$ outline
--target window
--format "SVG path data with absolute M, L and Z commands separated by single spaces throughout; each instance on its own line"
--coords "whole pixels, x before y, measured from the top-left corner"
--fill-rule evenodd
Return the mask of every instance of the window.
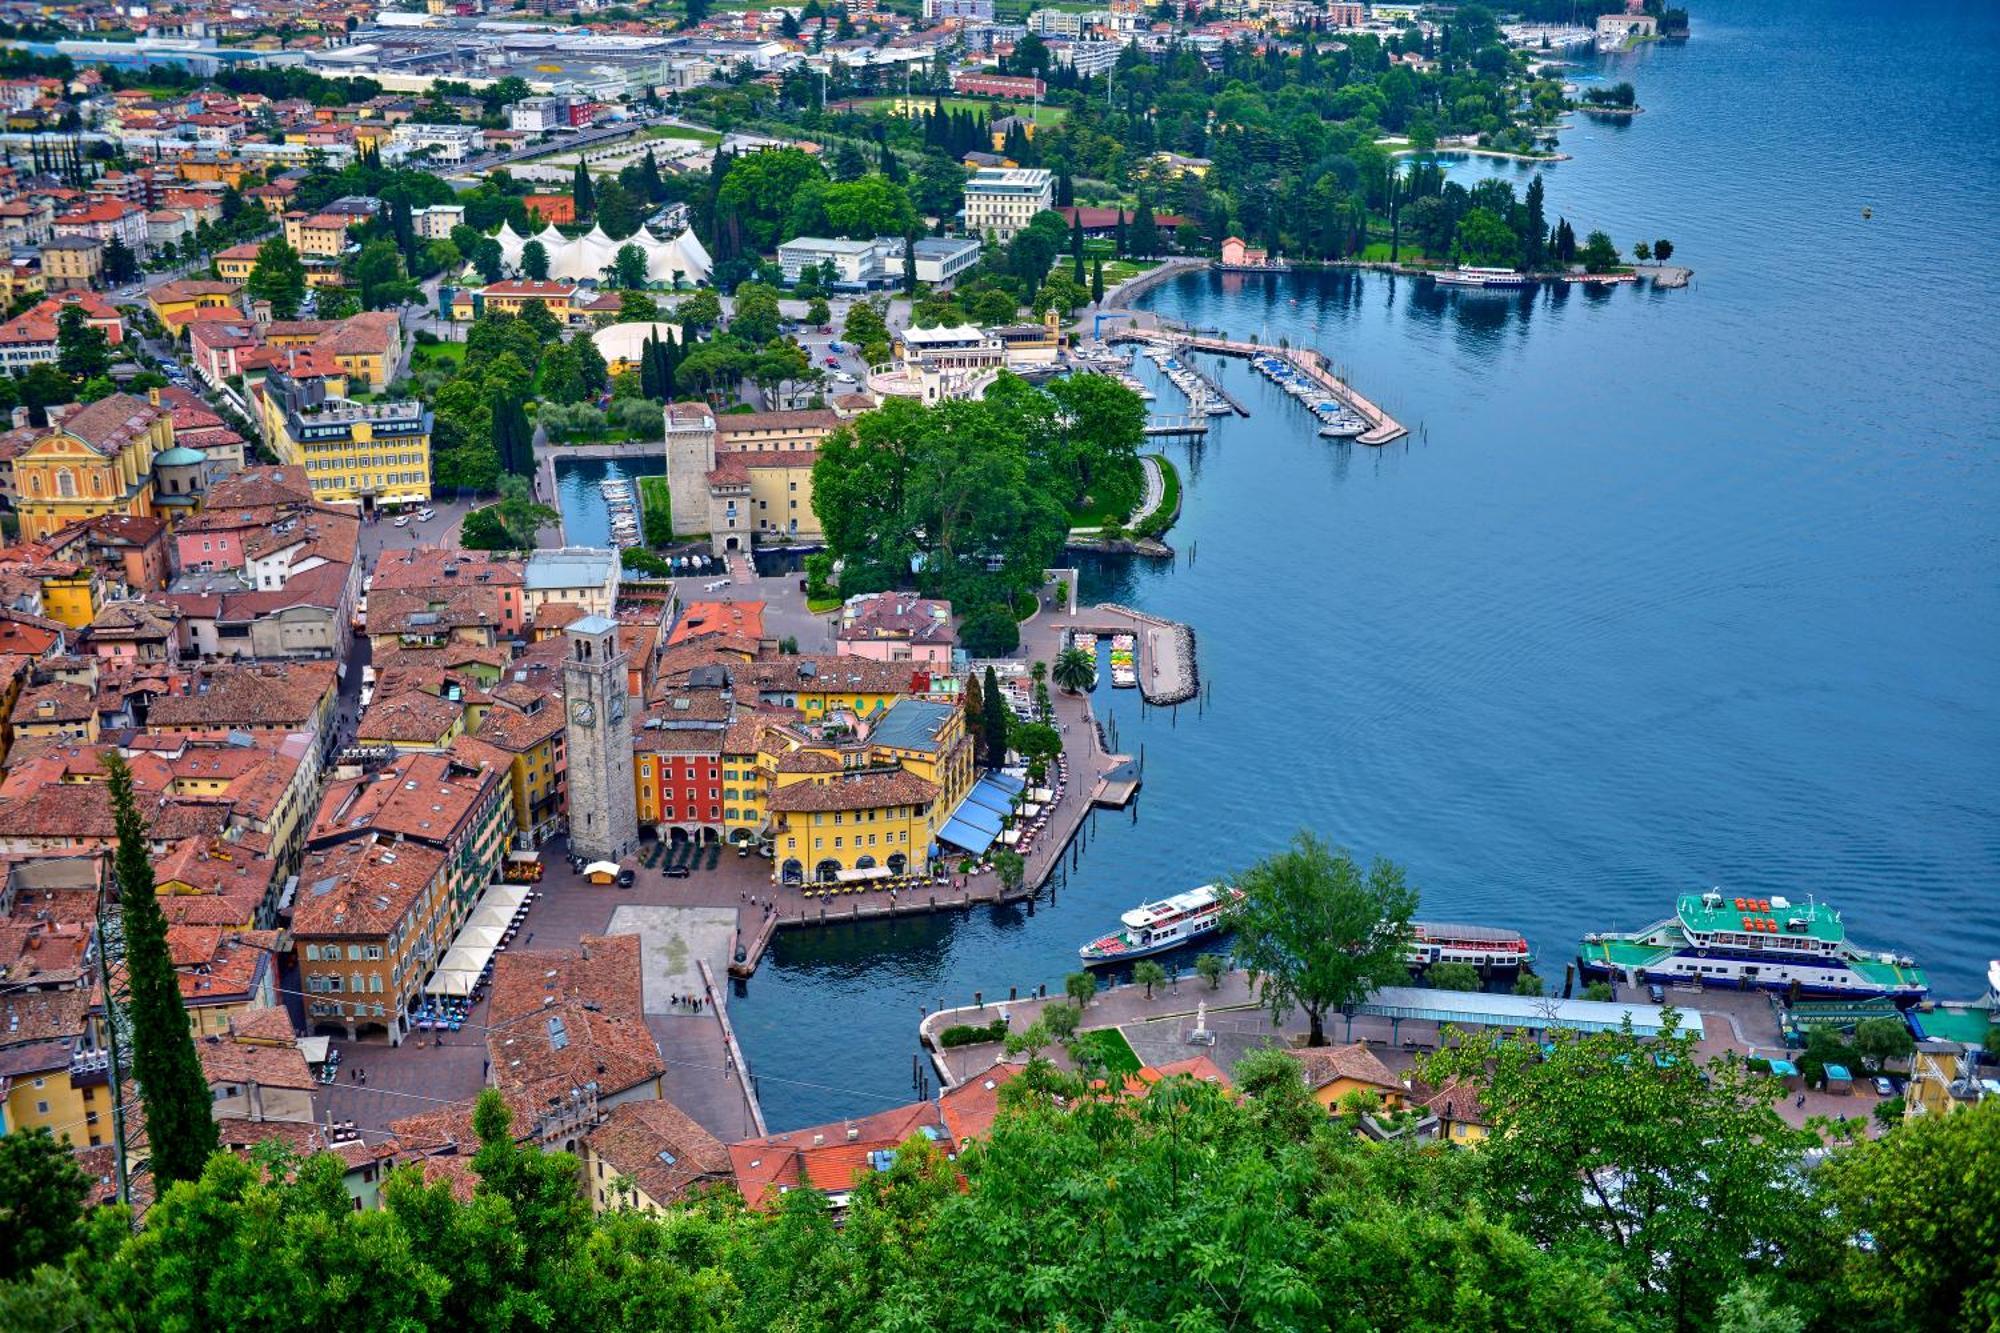
M 348 959 L 351 961 L 357 961 L 361 959 L 362 955 L 361 947 L 357 944 L 350 944 L 348 947 Z
M 377 945 L 368 945 L 364 951 L 364 956 L 367 960 L 374 961 L 380 961 L 383 956 L 383 951 L 381 946 Z

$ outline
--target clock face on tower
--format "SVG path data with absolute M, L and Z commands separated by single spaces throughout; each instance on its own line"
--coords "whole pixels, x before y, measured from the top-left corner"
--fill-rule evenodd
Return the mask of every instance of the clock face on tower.
M 595 718 L 595 708 L 588 699 L 579 699 L 573 703 L 570 710 L 572 719 L 578 725 L 587 727 L 593 725 Z

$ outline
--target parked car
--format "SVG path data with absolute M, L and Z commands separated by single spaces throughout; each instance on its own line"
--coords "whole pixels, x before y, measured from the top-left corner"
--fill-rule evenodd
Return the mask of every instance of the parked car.
M 1655 1004 L 1664 1004 L 1666 999 L 1663 987 L 1657 984 L 1653 984 L 1648 986 L 1648 996 L 1650 1001 Z
M 394 520 L 393 526 L 400 528 L 404 528 L 410 525 L 411 517 L 407 514 L 397 516 Z
M 836 370 L 828 377 L 838 384 L 852 385 L 857 383 L 856 376 L 844 370 Z
M 415 517 L 420 522 L 426 522 L 434 517 L 434 510 L 427 506 L 417 510 Z
M 1875 1090 L 1879 1097 L 1887 1098 L 1896 1095 L 1896 1087 L 1889 1078 L 1877 1076 L 1873 1081 Z
M 834 356 L 827 356 L 824 360 L 825 366 L 836 369 L 840 366 L 840 362 L 838 358 Z
M 829 343 L 829 351 L 837 353 L 842 353 L 847 350 L 846 346 L 838 340 Z
M 672 865 L 664 868 L 664 876 L 671 879 L 684 879 L 690 877 L 690 868 L 684 865 Z

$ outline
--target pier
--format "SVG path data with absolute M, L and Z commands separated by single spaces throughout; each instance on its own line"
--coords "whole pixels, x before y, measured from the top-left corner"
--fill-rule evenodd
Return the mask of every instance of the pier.
M 1151 418 L 1145 426 L 1144 433 L 1148 438 L 1163 439 L 1188 439 L 1205 437 L 1209 430 L 1209 422 L 1206 416 L 1180 415 L 1182 416 Z
M 1368 429 L 1355 438 L 1358 443 L 1378 447 L 1409 435 L 1406 427 L 1335 375 L 1326 356 L 1310 348 L 1283 348 L 1213 336 L 1174 334 L 1129 328 L 1107 335 L 1106 342 L 1142 344 L 1249 359 L 1261 356 L 1276 356 L 1286 360 L 1333 397 L 1368 422 Z M 1240 414 L 1249 415 L 1235 400 L 1217 390 Z

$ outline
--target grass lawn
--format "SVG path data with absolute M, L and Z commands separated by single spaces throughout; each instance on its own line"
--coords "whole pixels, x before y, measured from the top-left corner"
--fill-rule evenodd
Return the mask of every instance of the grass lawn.
M 1094 1057 L 1111 1076 L 1136 1074 L 1141 1067 L 1141 1062 L 1127 1040 L 1117 1028 L 1105 1028 L 1078 1033 L 1070 1044 L 1072 1059 Z
M 1391 244 L 1385 241 L 1374 241 L 1366 244 L 1361 258 L 1367 262 L 1389 262 L 1391 253 Z M 1405 242 L 1400 246 L 1399 262 L 1410 263 L 1421 263 L 1425 261 L 1425 257 L 1420 247 L 1410 242 Z
M 413 354 L 413 361 L 420 359 L 436 362 L 446 362 L 462 366 L 466 356 L 467 343 L 458 341 L 442 341 L 435 344 L 418 344 Z
M 638 478 L 638 486 L 641 514 L 641 531 L 651 545 L 654 536 L 661 532 L 671 536 L 671 502 L 669 480 L 666 476 L 652 475 Z
M 1039 127 L 1060 125 L 1068 114 L 1068 108 L 994 99 L 952 97 L 942 99 L 942 104 L 948 112 L 987 112 L 996 120 L 1008 115 L 1018 115 Z M 895 103 L 904 100 L 895 96 L 854 99 L 854 106 L 864 111 L 880 110 L 891 113 Z M 927 113 L 937 99 L 925 94 L 912 94 L 910 100 Z
M 650 139 L 673 138 L 688 140 L 708 144 L 720 143 L 723 137 L 720 132 L 681 126 L 649 126 L 643 133 L 642 137 Z
M 1164 454 L 1152 454 L 1162 473 L 1163 495 L 1161 505 L 1140 527 L 1141 534 L 1157 537 L 1166 531 L 1177 511 L 1180 499 L 1181 484 L 1177 469 L 1172 461 Z
M 1107 290 L 1121 282 L 1137 276 L 1158 267 L 1160 261 L 1123 259 L 1121 260 L 1108 260 L 1104 266 L 1104 280 Z
M 843 604 L 839 597 L 832 598 L 808 598 L 806 604 L 810 614 L 825 614 L 837 609 Z

